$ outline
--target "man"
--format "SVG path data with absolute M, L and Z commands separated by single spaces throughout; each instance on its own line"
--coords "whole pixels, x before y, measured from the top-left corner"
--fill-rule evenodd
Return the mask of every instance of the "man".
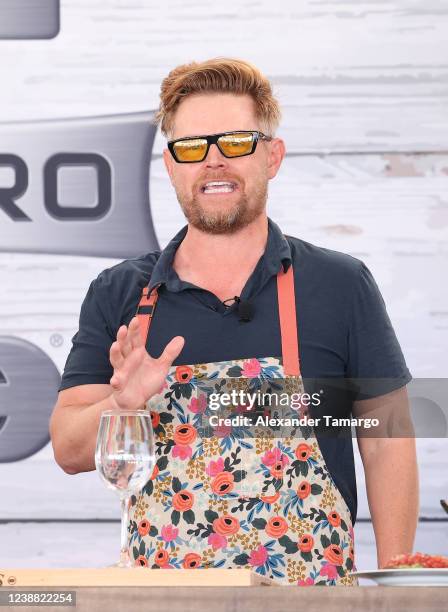
M 211 417 L 206 389 L 232 390 L 276 385 L 277 390 L 304 391 L 304 379 L 363 380 L 351 405 L 332 399 L 325 407 L 336 416 L 407 409 L 406 383 L 411 379 L 376 283 L 366 266 L 358 259 L 284 235 L 266 213 L 268 182 L 276 176 L 286 152 L 283 140 L 274 136 L 281 115 L 268 80 L 251 64 L 238 60 L 220 58 L 176 67 L 163 82 L 158 120 L 169 145 L 163 152 L 166 169 L 188 223 L 162 251 L 127 260 L 103 272 L 92 282 L 81 309 L 80 326 L 68 358 L 50 428 L 56 461 L 69 474 L 95 469 L 94 450 L 100 415 L 107 408 L 136 409 L 149 404 L 157 443 L 157 465 L 140 495 L 131 497 L 128 546 L 136 565 L 179 568 L 246 567 L 286 584 L 356 584 L 350 573 L 354 566 L 353 527 L 356 516 L 356 487 L 351 437 L 324 437 L 311 428 L 265 438 L 252 427 L 217 426 L 211 437 L 201 437 L 201 420 Z M 360 434 L 359 438 L 380 568 L 395 554 L 411 552 L 416 528 L 418 499 L 415 448 L 412 438 L 391 438 Z M 233 407 L 245 411 L 247 405 Z

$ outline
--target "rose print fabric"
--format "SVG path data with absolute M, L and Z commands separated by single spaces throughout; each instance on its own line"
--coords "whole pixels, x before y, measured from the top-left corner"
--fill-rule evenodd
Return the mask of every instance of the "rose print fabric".
M 128 529 L 130 554 L 136 565 L 154 568 L 247 568 L 287 585 L 354 585 L 358 582 L 348 574 L 354 569 L 354 536 L 349 509 L 329 473 L 313 431 L 310 427 L 268 432 L 267 428 L 228 426 L 211 428 L 206 425 L 211 412 L 207 398 L 210 391 L 229 392 L 233 389 L 303 392 L 302 377 L 285 377 L 281 358 L 269 357 L 171 367 L 162 390 L 148 402 L 156 441 L 156 464 L 150 478 L 138 496 L 131 496 Z M 236 406 L 233 411 L 246 413 L 245 408 Z M 263 413 L 264 407 L 259 405 L 255 408 Z M 291 417 L 299 414 L 291 408 Z

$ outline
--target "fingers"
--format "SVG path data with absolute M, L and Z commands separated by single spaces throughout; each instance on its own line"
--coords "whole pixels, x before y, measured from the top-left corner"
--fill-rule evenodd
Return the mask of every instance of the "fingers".
M 117 334 L 117 338 L 116 342 L 117 342 L 122 353 L 123 357 L 127 357 L 132 350 L 132 345 L 127 325 L 122 325 L 118 330 Z
M 121 390 L 125 388 L 133 372 L 137 370 L 141 361 L 141 355 L 137 351 L 133 351 L 128 357 L 124 359 L 121 368 L 116 368 L 112 377 L 110 380 L 110 383 L 113 388 L 117 390 Z
M 110 362 L 114 369 L 118 369 L 122 367 L 125 360 L 118 342 L 114 342 L 110 348 Z
M 121 386 L 121 381 L 118 375 L 114 374 L 111 378 L 110 380 L 110 384 L 114 390 L 120 390 Z
M 116 370 L 123 366 L 125 359 L 131 352 L 133 348 L 133 344 L 138 344 L 138 339 L 134 340 L 132 339 L 135 329 L 139 327 L 137 318 L 136 317 L 130 321 L 129 328 L 122 324 L 117 333 L 117 338 L 110 348 L 110 363 Z
M 144 344 L 142 336 L 140 329 L 140 325 L 137 316 L 134 316 L 129 325 L 128 329 L 128 333 L 132 347 L 133 348 L 141 348 Z
M 110 346 L 110 362 L 114 369 L 114 375 L 111 380 L 111 385 L 115 388 L 121 386 L 123 376 L 127 376 L 130 365 L 134 365 L 128 363 L 130 357 L 134 349 L 142 347 L 143 345 L 138 318 L 135 316 L 130 322 L 128 326 L 122 324 L 117 333 L 117 340 Z
M 157 361 L 165 367 L 170 367 L 172 363 L 177 357 L 180 353 L 185 343 L 185 339 L 181 336 L 176 336 L 167 344 L 163 352 Z

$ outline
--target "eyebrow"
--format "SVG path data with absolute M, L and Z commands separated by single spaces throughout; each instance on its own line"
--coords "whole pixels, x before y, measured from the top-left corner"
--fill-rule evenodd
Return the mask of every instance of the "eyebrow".
M 262 133 L 260 129 L 235 129 L 233 130 L 228 130 L 220 132 L 209 133 L 193 134 L 188 136 L 184 135 L 174 138 L 167 139 L 170 141 L 181 140 L 179 139 L 197 138 L 219 135 L 231 133 L 250 132 L 258 132 Z

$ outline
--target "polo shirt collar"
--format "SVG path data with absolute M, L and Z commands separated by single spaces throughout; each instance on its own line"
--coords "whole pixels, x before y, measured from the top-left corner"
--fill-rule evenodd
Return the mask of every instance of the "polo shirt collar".
M 268 216 L 268 236 L 265 250 L 256 267 L 257 277 L 257 284 L 263 280 L 259 275 L 269 277 L 278 273 L 283 265 L 283 271 L 286 272 L 292 260 L 290 245 L 278 226 Z M 172 266 L 172 263 L 177 249 L 187 233 L 188 225 L 186 225 L 176 234 L 162 251 L 153 269 L 148 287 L 150 292 L 156 285 L 165 284 L 168 291 L 178 292 L 185 289 L 198 287 L 194 284 L 181 280 Z
M 174 236 L 162 251 L 153 269 L 148 287 L 148 291 L 152 290 L 155 285 L 166 284 L 168 289 L 171 291 L 179 291 L 184 288 L 186 288 L 185 285 L 192 285 L 180 279 L 172 266 L 176 250 L 184 238 L 188 229 L 188 225 L 186 225 Z
M 264 255 L 273 274 L 277 274 L 283 265 L 284 272 L 286 272 L 292 262 L 291 247 L 285 236 L 277 224 L 275 223 L 268 217 L 268 239 Z

